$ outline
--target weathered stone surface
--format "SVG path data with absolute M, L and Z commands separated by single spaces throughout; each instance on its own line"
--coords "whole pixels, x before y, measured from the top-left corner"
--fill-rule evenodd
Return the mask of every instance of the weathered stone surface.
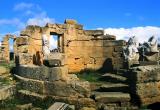
M 18 63 L 22 65 L 26 64 L 29 65 L 31 64 L 42 65 L 45 57 L 43 56 L 44 54 L 42 50 L 42 34 L 46 35 L 48 39 L 53 35 L 57 35 L 58 37 L 58 46 L 63 54 L 67 57 L 64 59 L 59 56 L 53 55 L 58 59 L 62 59 L 60 60 L 49 60 L 47 61 L 50 66 L 53 66 L 61 61 L 61 65 L 68 65 L 69 71 L 70 72 L 75 72 L 80 71 L 84 69 L 98 69 L 102 67 L 105 60 L 98 60 L 101 59 L 107 59 L 109 58 L 114 60 L 117 56 L 119 57 L 118 53 L 122 50 L 118 49 L 118 47 L 120 48 L 125 45 L 125 41 L 117 41 L 115 36 L 106 34 L 105 36 L 103 30 L 83 30 L 83 26 L 79 24 L 74 20 L 67 19 L 64 24 L 52 24 L 48 23 L 47 25 L 43 27 L 30 25 L 31 26 L 27 26 L 25 30 L 21 31 L 20 36 L 15 39 L 14 48 L 15 54 L 17 58 L 16 57 L 16 62 L 20 62 Z M 7 40 L 8 42 L 8 35 L 4 40 L 6 41 L 1 44 L 4 44 L 5 51 L 3 55 L 7 58 L 7 61 L 9 61 L 9 46 Z M 114 68 L 120 68 L 124 65 L 122 65 L 120 60 L 117 61 L 117 62 L 113 64 Z M 89 61 L 84 61 L 87 59 L 98 59 L 91 64 L 87 62 L 91 62 Z M 76 59 L 76 61 L 70 61 L 70 59 Z M 78 61 L 77 58 L 81 58 Z M 25 53 L 25 55 L 22 54 Z
M 93 36 L 99 36 L 104 35 L 104 31 L 102 30 L 86 30 L 85 33 L 86 35 Z
M 132 69 L 131 70 L 129 74 L 128 74 L 130 78 L 131 83 L 135 82 L 138 83 L 152 82 L 153 80 L 153 82 L 156 81 L 160 81 L 160 73 L 159 75 L 160 67 L 157 65 L 150 65 L 146 66 L 141 66 L 135 67 Z
M 160 85 L 160 82 L 148 82 L 146 83 L 139 83 L 134 86 L 136 87 L 132 86 L 131 87 L 131 93 L 137 94 L 140 98 L 140 99 L 143 98 L 155 97 L 160 95 L 160 87 L 159 89 Z
M 4 100 L 12 96 L 15 92 L 15 85 L 0 85 L 0 101 Z
M 95 92 L 95 100 L 102 103 L 112 103 L 125 102 L 129 102 L 130 100 L 131 99 L 129 94 L 128 93 L 116 92 Z
M 65 65 L 65 55 L 62 53 L 58 52 L 54 52 L 52 53 L 45 59 L 44 60 L 44 64 L 49 67 L 63 66 Z
M 114 41 L 116 40 L 108 41 L 109 40 L 104 40 L 103 44 L 105 48 L 106 45 L 107 47 L 114 46 L 125 46 L 126 44 L 126 42 L 122 40 L 117 41 L 119 40 Z
M 47 109 L 49 110 L 63 110 L 67 109 L 69 105 L 61 102 L 56 102 Z
M 102 84 L 104 85 L 100 86 L 100 90 L 104 92 L 116 92 L 120 91 L 125 92 L 129 92 L 129 88 L 128 85 L 120 83 L 115 83 L 117 84 L 114 83 L 112 84 Z
M 25 65 L 20 65 L 22 66 L 18 66 L 17 69 L 17 74 L 23 77 L 29 78 L 32 79 L 47 81 L 52 81 L 63 80 L 67 80 L 68 70 L 66 66 L 57 67 L 51 68 L 45 66 L 41 66 L 29 65 L 31 66 Z
M 65 24 L 70 24 L 74 25 L 78 23 L 76 22 L 78 21 L 70 19 L 66 19 L 65 22 Z
M 17 49 L 18 51 L 16 52 L 21 53 L 28 53 L 28 45 L 24 45 L 17 47 Z
M 79 110 L 97 110 L 95 108 L 89 107 L 84 107 Z
M 33 64 L 33 55 L 26 53 L 19 53 L 19 54 L 15 56 L 16 64 L 19 65 L 24 65 L 28 64 L 29 65 Z
M 76 96 L 81 97 L 89 97 L 90 95 L 90 87 L 89 82 L 85 82 L 77 81 L 71 82 L 65 83 L 67 82 L 55 81 L 57 82 L 49 83 L 51 82 L 47 82 L 45 83 L 46 87 L 45 85 L 46 88 L 44 88 L 48 91 L 46 91 L 48 95 L 49 94 L 57 96 L 63 96 L 78 97 Z
M 82 81 L 72 81 L 74 82 L 70 81 L 66 82 L 62 81 L 56 81 L 52 82 L 44 81 L 35 80 L 26 78 L 16 75 L 15 75 L 19 80 L 20 78 L 20 87 L 25 90 L 28 90 L 32 92 L 48 95 L 58 96 L 67 97 L 89 97 L 90 95 L 90 86 L 89 82 L 85 81 L 86 82 Z
M 25 37 L 20 37 L 16 38 L 16 42 L 17 46 L 23 45 L 27 45 L 28 44 L 28 40 L 27 36 Z
M 149 65 L 147 66 L 143 66 L 135 67 L 132 69 L 131 70 L 128 74 L 130 86 L 130 90 L 132 95 L 133 100 L 134 100 L 140 104 L 140 105 L 144 105 L 151 104 L 155 103 L 160 100 L 158 96 L 160 95 L 160 83 L 159 76 L 160 78 L 159 74 L 160 68 L 158 65 Z
M 28 103 L 30 104 L 17 105 L 16 104 L 16 109 L 19 110 L 27 110 L 32 109 L 33 105 L 32 107 L 32 103 Z

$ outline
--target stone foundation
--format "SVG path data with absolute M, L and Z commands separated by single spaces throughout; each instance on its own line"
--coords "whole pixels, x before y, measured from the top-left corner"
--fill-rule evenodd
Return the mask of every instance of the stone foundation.
M 160 92 L 160 74 L 159 76 L 160 67 L 157 65 L 151 65 L 147 66 L 143 66 L 135 67 L 131 70 L 130 69 L 130 73 L 128 73 L 129 77 L 130 87 L 130 91 L 133 97 L 132 97 L 137 103 L 138 101 L 140 105 L 145 105 L 152 104 L 158 102 L 160 102 L 160 96 L 159 98 Z
M 19 80 L 19 88 L 23 90 L 26 90 L 40 94 L 51 96 L 71 97 L 89 97 L 90 95 L 90 86 L 89 82 L 85 81 L 81 81 L 74 75 L 69 75 L 66 67 L 60 66 L 62 67 L 53 67 L 51 68 L 43 66 L 20 66 L 18 67 L 17 68 L 18 72 L 16 73 L 19 75 L 15 75 Z

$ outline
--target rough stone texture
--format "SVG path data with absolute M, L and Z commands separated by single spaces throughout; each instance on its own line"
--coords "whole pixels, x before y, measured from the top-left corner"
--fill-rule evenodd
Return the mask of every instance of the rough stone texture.
M 130 72 L 128 73 L 130 85 L 130 91 L 132 95 L 132 98 L 141 105 L 146 105 L 155 103 L 160 101 L 160 96 L 159 98 L 160 92 L 160 80 L 159 75 L 160 67 L 157 65 L 149 65 L 147 66 L 142 66 L 136 67 L 130 70 Z
M 51 68 L 45 66 L 41 66 L 29 65 L 31 66 L 25 65 L 21 65 L 16 68 L 17 69 L 17 73 L 15 73 L 23 77 L 37 80 L 48 81 L 54 81 L 63 80 L 67 80 L 68 78 L 67 79 L 68 74 L 68 70 L 66 66 L 57 67 Z
M 118 103 L 123 102 L 129 102 L 130 100 L 131 99 L 129 94 L 128 93 L 116 92 L 96 92 L 95 95 L 95 99 L 97 102 L 104 103 L 117 103 L 120 102 Z
M 1 85 L 0 83 L 0 101 L 4 100 L 10 97 L 14 94 L 15 90 L 15 85 Z
M 27 53 L 19 53 L 15 55 L 15 59 L 16 65 L 24 65 L 28 64 L 29 65 L 33 65 L 33 56 Z
M 19 83 L 20 88 L 26 90 L 37 93 L 47 95 L 57 96 L 68 97 L 89 97 L 90 95 L 90 86 L 89 82 L 85 81 L 81 82 L 83 81 L 72 81 L 74 82 L 70 81 L 66 82 L 62 81 L 56 81 L 52 82 L 46 81 L 35 80 L 26 78 L 16 75 L 15 75 L 19 80 L 20 78 L 20 85 Z
M 63 66 L 65 65 L 65 60 L 66 62 L 65 58 L 65 55 L 62 53 L 58 52 L 54 52 L 50 54 L 47 58 L 48 59 L 44 59 L 44 65 L 48 66 L 49 67 Z
M 16 37 L 13 35 L 8 34 L 6 35 L 5 35 L 2 42 L 1 41 L 0 52 L 0 60 L 4 60 L 8 62 L 10 61 L 10 50 L 9 46 L 10 48 L 9 43 L 9 39 L 13 39 L 13 41 Z M 15 50 L 15 47 L 13 47 L 13 50 Z
M 159 75 L 160 70 L 160 66 L 158 65 L 149 65 L 147 66 L 141 66 L 135 67 L 130 70 L 132 72 L 129 73 L 130 79 L 131 77 L 130 81 L 132 82 L 139 83 L 152 82 L 156 81 L 160 81 L 160 73 Z
M 25 30 L 21 31 L 20 36 L 15 39 L 14 48 L 15 56 L 19 59 L 15 61 L 22 65 L 29 64 L 31 64 L 42 65 L 43 63 L 44 56 L 42 50 L 42 34 L 45 34 L 48 38 L 48 39 L 53 35 L 57 35 L 58 37 L 58 46 L 63 54 L 66 56 L 64 64 L 62 61 L 62 65 L 68 65 L 69 71 L 70 72 L 75 72 L 83 70 L 83 69 L 106 70 L 106 67 L 114 69 L 123 68 L 122 57 L 122 47 L 127 44 L 125 42 L 120 40 L 120 41 L 116 40 L 116 37 L 112 35 L 104 35 L 104 34 L 103 30 L 83 30 L 83 26 L 77 23 L 77 21 L 73 20 L 67 19 L 64 24 L 49 24 L 49 23 L 45 26 L 44 27 L 28 25 Z M 7 48 L 9 48 L 8 44 L 5 46 L 7 51 L 8 52 L 8 51 Z M 49 62 L 52 66 L 53 61 Z M 4 55 L 8 58 L 7 54 Z M 29 57 L 30 58 L 25 58 L 25 57 Z M 29 56 L 24 56 L 27 55 Z
M 97 110 L 95 108 L 89 107 L 84 107 L 79 110 Z

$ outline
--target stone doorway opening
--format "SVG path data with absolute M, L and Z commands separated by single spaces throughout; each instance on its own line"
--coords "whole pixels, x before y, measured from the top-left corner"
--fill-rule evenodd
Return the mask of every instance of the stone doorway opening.
M 10 56 L 9 60 L 11 61 L 14 60 L 14 39 L 10 38 L 9 41 L 9 58 Z
M 50 32 L 50 45 L 49 43 L 50 47 L 49 45 L 51 52 L 57 51 L 58 49 L 59 52 L 63 52 L 63 36 L 59 34 L 52 32 Z

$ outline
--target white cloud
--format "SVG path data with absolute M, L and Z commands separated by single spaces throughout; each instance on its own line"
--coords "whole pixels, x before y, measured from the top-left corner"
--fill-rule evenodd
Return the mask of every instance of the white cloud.
M 123 40 L 127 40 L 130 38 L 128 37 L 135 36 L 137 37 L 139 42 L 141 43 L 145 41 L 149 41 L 147 40 L 153 35 L 159 39 L 160 39 L 160 27 L 151 26 L 147 26 L 145 27 L 141 27 L 125 28 L 108 28 L 104 29 L 104 34 L 108 34 L 115 35 L 118 40 L 122 39 Z
M 0 24 L 1 26 L 6 25 L 10 25 L 15 26 L 19 29 L 23 29 L 25 26 L 25 25 L 20 19 L 16 18 L 11 18 L 13 19 L 0 19 Z
M 16 11 L 21 10 L 29 9 L 33 7 L 35 5 L 31 3 L 26 3 L 22 2 L 17 4 L 16 4 L 13 9 Z
M 51 35 L 49 40 L 50 42 L 50 48 L 49 46 L 50 50 L 56 49 L 54 48 L 57 48 L 57 42 L 58 38 L 57 40 L 54 36 Z
M 27 22 L 27 25 L 33 25 L 44 26 L 48 23 L 54 23 L 54 19 L 47 17 L 44 17 L 40 18 L 29 18 Z

